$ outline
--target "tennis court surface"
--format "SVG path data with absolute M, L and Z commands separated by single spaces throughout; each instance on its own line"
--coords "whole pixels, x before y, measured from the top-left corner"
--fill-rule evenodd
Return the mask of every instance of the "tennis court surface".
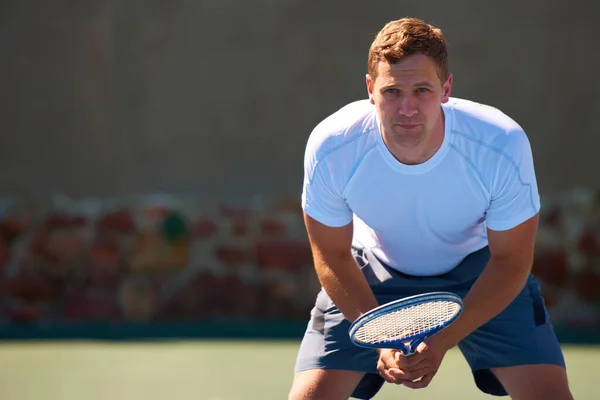
M 159 400 L 169 399 L 224 400 L 285 399 L 292 377 L 293 364 L 299 341 L 185 341 L 181 342 L 6 342 L 0 343 L 0 400 Z M 376 399 L 381 400 L 400 399 L 404 400 L 423 399 L 493 399 L 477 391 L 466 363 L 458 351 L 452 350 L 447 356 L 438 374 L 428 388 L 416 391 L 387 384 Z M 600 391 L 594 366 L 600 358 L 600 346 L 571 346 L 564 346 L 572 390 L 576 399 L 600 400 Z

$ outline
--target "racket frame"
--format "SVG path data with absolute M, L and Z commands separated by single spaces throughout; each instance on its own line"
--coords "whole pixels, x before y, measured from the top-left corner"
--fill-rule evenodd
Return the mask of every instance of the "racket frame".
M 429 292 L 399 299 L 379 306 L 369 311 L 358 318 L 352 323 L 349 329 L 349 335 L 353 344 L 360 347 L 375 349 L 385 348 L 401 350 L 405 357 L 414 354 L 418 345 L 425 340 L 447 328 L 459 318 L 463 311 L 463 305 L 461 297 L 454 293 L 450 292 Z M 374 343 L 366 343 L 355 341 L 355 335 L 359 328 L 373 320 L 387 314 L 414 306 L 436 301 L 449 301 L 459 305 L 458 311 L 454 316 L 444 323 L 426 331 L 409 335 L 401 339 L 392 339 L 384 340 Z

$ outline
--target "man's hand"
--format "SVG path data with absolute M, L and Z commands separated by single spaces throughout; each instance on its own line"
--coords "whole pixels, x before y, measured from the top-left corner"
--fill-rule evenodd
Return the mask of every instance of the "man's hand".
M 379 359 L 377 365 L 377 369 L 384 380 L 389 383 L 399 384 L 403 384 L 404 380 L 399 376 L 403 373 L 398 367 L 398 361 L 402 354 L 399 350 L 391 349 L 378 349 Z
M 389 383 L 402 384 L 407 387 L 414 389 L 424 388 L 427 387 L 437 372 L 445 355 L 449 348 L 441 339 L 435 336 L 422 343 L 417 347 L 416 353 L 410 356 L 404 356 L 400 351 L 396 350 L 383 349 L 379 351 L 380 356 L 377 368 L 384 380 Z

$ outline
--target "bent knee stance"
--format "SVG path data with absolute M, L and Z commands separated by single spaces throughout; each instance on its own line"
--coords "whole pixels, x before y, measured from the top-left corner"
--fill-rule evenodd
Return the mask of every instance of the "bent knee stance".
M 319 399 L 344 400 L 348 399 L 364 375 L 364 373 L 355 371 L 335 370 L 314 369 L 305 371 L 297 372 L 294 376 L 293 382 L 288 396 L 288 400 L 315 400 Z
M 492 371 L 505 388 L 512 400 L 573 400 L 573 396 L 570 392 L 565 368 L 557 365 L 542 364 L 536 365 L 525 365 L 492 369 Z

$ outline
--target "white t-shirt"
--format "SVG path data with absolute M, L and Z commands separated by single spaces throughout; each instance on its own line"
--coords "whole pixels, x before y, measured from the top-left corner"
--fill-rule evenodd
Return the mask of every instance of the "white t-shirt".
M 539 211 L 540 203 L 529 141 L 522 128 L 514 121 L 496 108 L 461 99 L 452 98 L 442 106 L 445 115 L 445 132 L 442 145 L 430 159 L 419 165 L 405 165 L 396 160 L 384 144 L 375 107 L 367 99 L 351 103 L 322 121 L 311 133 L 305 153 L 302 207 L 308 215 L 327 226 L 338 227 L 354 222 L 353 245 L 370 248 L 381 261 L 406 274 L 424 276 L 446 273 L 454 268 L 469 254 L 488 245 L 486 227 L 498 231 L 510 229 L 529 219 Z

